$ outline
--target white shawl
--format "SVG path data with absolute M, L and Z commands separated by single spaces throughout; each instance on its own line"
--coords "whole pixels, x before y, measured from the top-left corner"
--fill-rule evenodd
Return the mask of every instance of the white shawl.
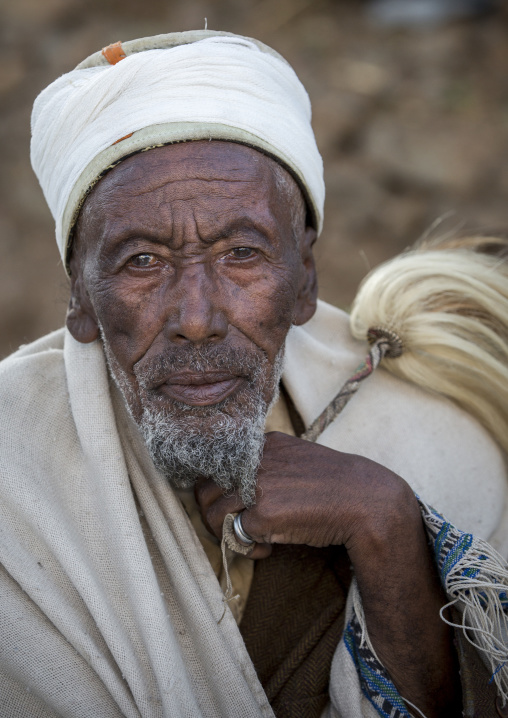
M 223 718 L 274 716 L 229 609 L 222 620 L 223 594 L 200 543 L 176 495 L 153 466 L 115 391 L 111 389 L 100 343 L 81 345 L 62 330 L 18 351 L 0 365 L 0 402 L 3 418 L 0 457 L 0 715 L 10 718 L 160 718 L 164 717 Z M 428 502 L 437 506 L 460 526 L 489 538 L 499 528 L 507 491 L 502 457 L 496 446 L 476 422 L 445 401 L 423 393 L 378 370 L 323 436 L 321 443 L 368 455 L 402 474 Z M 306 326 L 292 329 L 288 339 L 285 384 L 306 424 L 316 417 L 364 355 L 365 347 L 349 338 L 346 315 L 321 303 L 317 315 Z M 346 662 L 338 685 L 333 664 L 330 715 L 362 715 L 353 666 Z M 341 713 L 341 695 L 349 709 Z

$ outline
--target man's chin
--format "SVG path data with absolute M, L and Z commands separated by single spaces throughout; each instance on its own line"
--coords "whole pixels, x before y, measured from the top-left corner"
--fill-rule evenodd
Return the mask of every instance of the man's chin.
M 140 425 L 148 450 L 156 466 L 175 488 L 191 488 L 201 475 L 210 478 L 226 492 L 238 491 L 243 502 L 248 506 L 254 502 L 257 472 L 261 459 L 265 439 L 264 430 L 266 406 L 263 402 L 257 407 L 257 411 L 241 418 L 236 418 L 211 407 L 199 407 L 201 416 L 197 416 L 194 410 L 177 416 L 150 412 L 146 408 Z
M 201 405 L 196 405 L 186 402 L 171 400 L 166 398 L 151 400 L 151 398 L 143 402 L 145 415 L 148 413 L 152 414 L 159 413 L 176 421 L 179 420 L 185 421 L 191 424 L 194 422 L 196 426 L 196 430 L 203 425 L 219 421 L 222 415 L 234 416 L 235 402 L 228 398 L 219 402 Z
M 173 351 L 172 356 L 159 356 L 144 368 L 136 367 L 136 388 L 118 364 L 102 332 L 103 342 L 110 372 L 122 394 L 130 414 L 139 426 L 152 459 L 171 484 L 179 488 L 190 488 L 201 475 L 211 478 L 225 491 L 237 490 L 246 507 L 253 504 L 255 498 L 256 478 L 265 440 L 264 431 L 266 415 L 278 396 L 279 383 L 282 372 L 284 349 L 282 345 L 272 365 L 258 350 L 248 352 L 212 346 L 198 350 L 190 346 Z M 229 376 L 244 377 L 235 391 L 230 392 L 217 403 L 201 405 L 177 400 L 156 390 L 173 371 L 210 374 L 215 379 L 220 372 L 228 372 Z

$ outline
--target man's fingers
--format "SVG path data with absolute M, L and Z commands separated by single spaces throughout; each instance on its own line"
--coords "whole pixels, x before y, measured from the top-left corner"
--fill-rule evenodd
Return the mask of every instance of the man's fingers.
M 206 512 L 206 521 L 211 528 L 212 532 L 220 539 L 222 536 L 222 528 L 225 516 L 229 513 L 236 513 L 243 510 L 244 506 L 238 498 L 237 496 L 229 497 L 222 496 L 218 500 L 209 506 Z
M 229 496 L 224 496 L 223 492 L 211 479 L 200 478 L 195 486 L 195 492 L 196 500 L 200 509 L 202 520 L 208 530 L 220 540 L 222 537 L 222 529 L 225 516 L 229 513 L 235 513 L 246 509 L 236 494 Z M 249 558 L 256 560 L 268 557 L 272 552 L 272 546 L 261 542 L 256 544 Z M 249 512 L 245 512 L 245 520 L 249 521 Z M 248 533 L 248 529 L 244 526 L 245 529 Z M 256 539 L 253 534 L 252 538 Z
M 222 489 L 217 486 L 212 480 L 205 478 L 200 478 L 195 485 L 195 495 L 202 519 L 205 525 L 209 531 L 220 539 L 222 535 L 222 524 L 226 514 L 241 511 L 244 507 L 237 494 L 225 495 Z
M 266 558 L 271 555 L 274 547 L 270 544 L 256 544 L 252 552 L 247 557 L 253 560 L 257 560 Z
M 259 535 L 258 537 L 251 529 L 246 528 L 245 521 L 251 517 L 251 512 L 245 509 L 241 511 L 242 517 L 242 527 L 249 537 L 256 541 L 255 545 L 252 551 L 247 557 L 254 560 L 266 558 L 272 553 L 273 546 L 269 543 L 264 543 Z
M 223 492 L 212 480 L 202 475 L 196 482 L 194 487 L 194 491 L 196 499 L 200 505 L 208 505 L 217 499 Z
M 207 511 L 209 507 L 219 500 L 226 499 L 232 507 L 236 506 L 244 508 L 236 493 L 225 493 L 224 489 L 220 488 L 214 481 L 205 477 L 200 477 L 195 485 L 194 490 L 196 500 L 201 510 Z M 230 510 L 241 510 L 238 508 L 233 508 Z

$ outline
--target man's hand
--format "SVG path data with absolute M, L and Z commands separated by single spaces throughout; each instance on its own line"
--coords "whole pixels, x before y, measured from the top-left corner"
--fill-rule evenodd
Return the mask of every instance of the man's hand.
M 418 504 L 411 489 L 404 480 L 389 470 L 364 457 L 347 454 L 276 432 L 268 434 L 258 478 L 255 506 L 244 511 L 242 522 L 245 530 L 258 543 L 250 557 L 263 558 L 270 554 L 272 543 L 303 544 L 319 547 L 344 544 L 354 568 L 361 595 L 370 638 L 380 660 L 389 672 L 401 695 L 419 707 L 427 717 L 461 715 L 456 696 L 461 694 L 454 679 L 455 668 L 450 629 L 439 617 L 439 610 L 445 600 L 428 546 Z M 219 539 L 225 514 L 244 509 L 236 494 L 225 497 L 216 485 L 204 479 L 195 487 L 204 522 Z
M 317 444 L 312 444 L 278 432 L 267 434 L 261 466 L 259 470 L 255 505 L 243 514 L 242 520 L 245 530 L 260 544 L 305 544 L 318 547 L 343 544 L 352 549 L 359 537 L 363 538 L 366 523 L 370 530 L 384 532 L 392 511 L 406 498 L 416 504 L 412 492 L 404 481 L 388 470 L 365 458 L 339 452 Z M 220 489 L 211 481 L 201 480 L 196 488 L 196 496 L 201 509 L 203 519 L 213 533 L 220 538 L 223 520 L 227 512 L 243 510 L 244 506 L 235 494 L 225 497 Z M 253 553 L 252 558 L 260 557 Z

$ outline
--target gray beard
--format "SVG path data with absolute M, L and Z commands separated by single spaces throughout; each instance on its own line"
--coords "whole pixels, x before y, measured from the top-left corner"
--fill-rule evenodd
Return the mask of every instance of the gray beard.
M 170 356 L 159 357 L 141 370 L 134 368 L 138 389 L 136 398 L 143 408 L 141 418 L 136 420 L 154 464 L 175 488 L 191 488 L 200 477 L 209 477 L 227 494 L 237 490 L 241 500 L 248 507 L 254 504 L 258 470 L 261 460 L 265 439 L 264 431 L 266 416 L 278 397 L 279 383 L 283 368 L 284 346 L 279 352 L 272 366 L 260 351 L 248 353 L 229 348 L 218 349 L 212 346 L 198 349 L 190 347 L 180 347 Z M 175 401 L 163 406 L 151 388 L 171 370 L 185 368 L 197 372 L 218 369 L 226 369 L 247 377 L 246 385 L 234 395 L 215 405 L 198 407 Z M 134 403 L 133 388 L 125 373 L 118 365 L 106 340 L 102 338 L 110 373 L 122 394 L 130 414 L 134 417 Z M 264 396 L 272 396 L 268 404 Z

